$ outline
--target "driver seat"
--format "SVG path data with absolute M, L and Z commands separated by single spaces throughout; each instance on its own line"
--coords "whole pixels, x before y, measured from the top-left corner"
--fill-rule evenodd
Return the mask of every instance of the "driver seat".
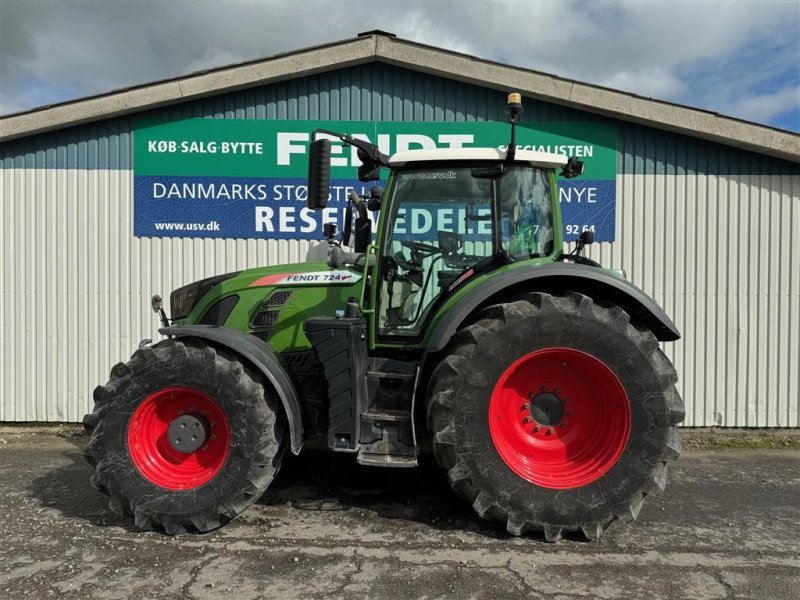
M 437 272 L 437 283 L 440 288 L 446 288 L 451 284 L 462 274 L 463 270 L 443 269 Z

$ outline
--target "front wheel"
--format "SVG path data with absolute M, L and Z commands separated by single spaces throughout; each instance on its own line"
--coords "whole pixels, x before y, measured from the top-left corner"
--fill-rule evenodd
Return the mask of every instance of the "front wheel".
M 116 514 L 133 516 L 137 528 L 162 530 L 171 535 L 193 529 L 203 532 L 217 528 L 247 508 L 264 492 L 276 473 L 283 453 L 285 424 L 276 399 L 257 373 L 231 353 L 214 347 L 201 340 L 188 338 L 180 340 L 167 339 L 151 347 L 137 350 L 129 362 L 115 365 L 108 384 L 96 387 L 94 412 L 85 416 L 84 423 L 91 436 L 83 455 L 94 468 L 92 484 L 111 498 L 109 505 Z
M 678 458 L 680 448 L 677 424 L 683 419 L 684 407 L 675 387 L 677 374 L 653 335 L 632 325 L 628 315 L 616 306 L 600 306 L 587 297 L 573 292 L 560 296 L 533 292 L 509 302 L 488 307 L 454 337 L 445 356 L 432 375 L 428 407 L 428 424 L 434 435 L 434 451 L 453 488 L 470 502 L 479 515 L 504 522 L 508 531 L 517 536 L 529 530 L 541 530 L 548 541 L 557 541 L 565 531 L 580 531 L 593 540 L 615 519 L 635 520 L 645 496 L 664 490 L 667 462 Z

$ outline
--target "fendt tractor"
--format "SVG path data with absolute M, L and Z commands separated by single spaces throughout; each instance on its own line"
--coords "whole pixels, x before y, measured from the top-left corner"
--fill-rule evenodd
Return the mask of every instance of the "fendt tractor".
M 516 128 L 522 107 L 520 94 L 510 94 L 506 111 L 511 125 L 508 149 L 468 148 L 401 151 L 389 157 L 370 142 L 332 131 L 315 130 L 309 149 L 308 208 L 324 209 L 329 198 L 332 141 L 354 147 L 361 162 L 357 175 L 362 182 L 377 181 L 388 168 L 385 188 L 350 194 L 339 236 L 335 222 L 324 224 L 328 261 L 258 268 L 207 278 L 171 292 L 168 318 L 159 295 L 151 299 L 165 338 L 155 344 L 146 339 L 127 362 L 112 367 L 110 382 L 95 389 L 95 409 L 83 419 L 91 437 L 84 454 L 94 469 L 92 483 L 109 497 L 113 512 L 133 516 L 136 528 L 176 533 L 217 529 L 253 504 L 273 481 L 287 448 L 296 455 L 314 437 L 332 452 L 351 453 L 361 466 L 415 468 L 420 448 L 431 447 L 452 488 L 484 518 L 500 521 L 512 536 L 538 530 L 550 542 L 571 531 L 596 539 L 613 520 L 635 520 L 645 497 L 664 490 L 668 463 L 680 455 L 678 424 L 685 416 L 675 370 L 658 343 L 679 339 L 679 332 L 660 307 L 619 270 L 605 269 L 586 256 L 585 245 L 593 241 L 592 231 L 582 232 L 573 250 L 565 254 L 557 179 L 580 176 L 584 163 L 572 157 L 516 149 Z M 433 218 L 430 234 L 414 233 L 413 221 Z

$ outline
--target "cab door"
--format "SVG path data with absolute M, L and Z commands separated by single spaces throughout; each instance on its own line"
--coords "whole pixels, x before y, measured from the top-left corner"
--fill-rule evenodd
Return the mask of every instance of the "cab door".
M 379 257 L 374 270 L 374 333 L 376 343 L 413 344 L 424 332 L 424 327 L 433 307 L 457 278 L 477 263 L 492 255 L 492 226 L 491 181 L 472 177 L 471 172 L 474 165 L 438 167 L 433 163 L 398 170 L 394 175 L 394 180 L 384 204 L 377 253 Z

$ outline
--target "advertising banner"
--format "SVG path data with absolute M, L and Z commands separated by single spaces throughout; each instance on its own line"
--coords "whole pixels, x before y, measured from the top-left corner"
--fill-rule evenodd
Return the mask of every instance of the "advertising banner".
M 354 148 L 333 141 L 331 197 L 325 210 L 313 211 L 306 208 L 307 158 L 311 132 L 316 128 L 328 129 L 377 143 L 385 155 L 414 148 L 507 147 L 511 126 L 501 122 L 386 122 L 206 119 L 191 119 L 175 121 L 141 120 L 134 125 L 134 235 L 141 237 L 194 237 L 322 240 L 322 224 L 336 221 L 340 228 L 350 188 L 361 194 L 384 182 L 361 183 L 355 178 L 359 161 Z M 594 230 L 596 241 L 613 241 L 615 233 L 616 165 L 616 128 L 607 124 L 571 123 L 525 123 L 518 126 L 517 148 L 564 154 L 585 161 L 584 176 L 558 181 L 565 239 L 574 240 L 582 230 Z

